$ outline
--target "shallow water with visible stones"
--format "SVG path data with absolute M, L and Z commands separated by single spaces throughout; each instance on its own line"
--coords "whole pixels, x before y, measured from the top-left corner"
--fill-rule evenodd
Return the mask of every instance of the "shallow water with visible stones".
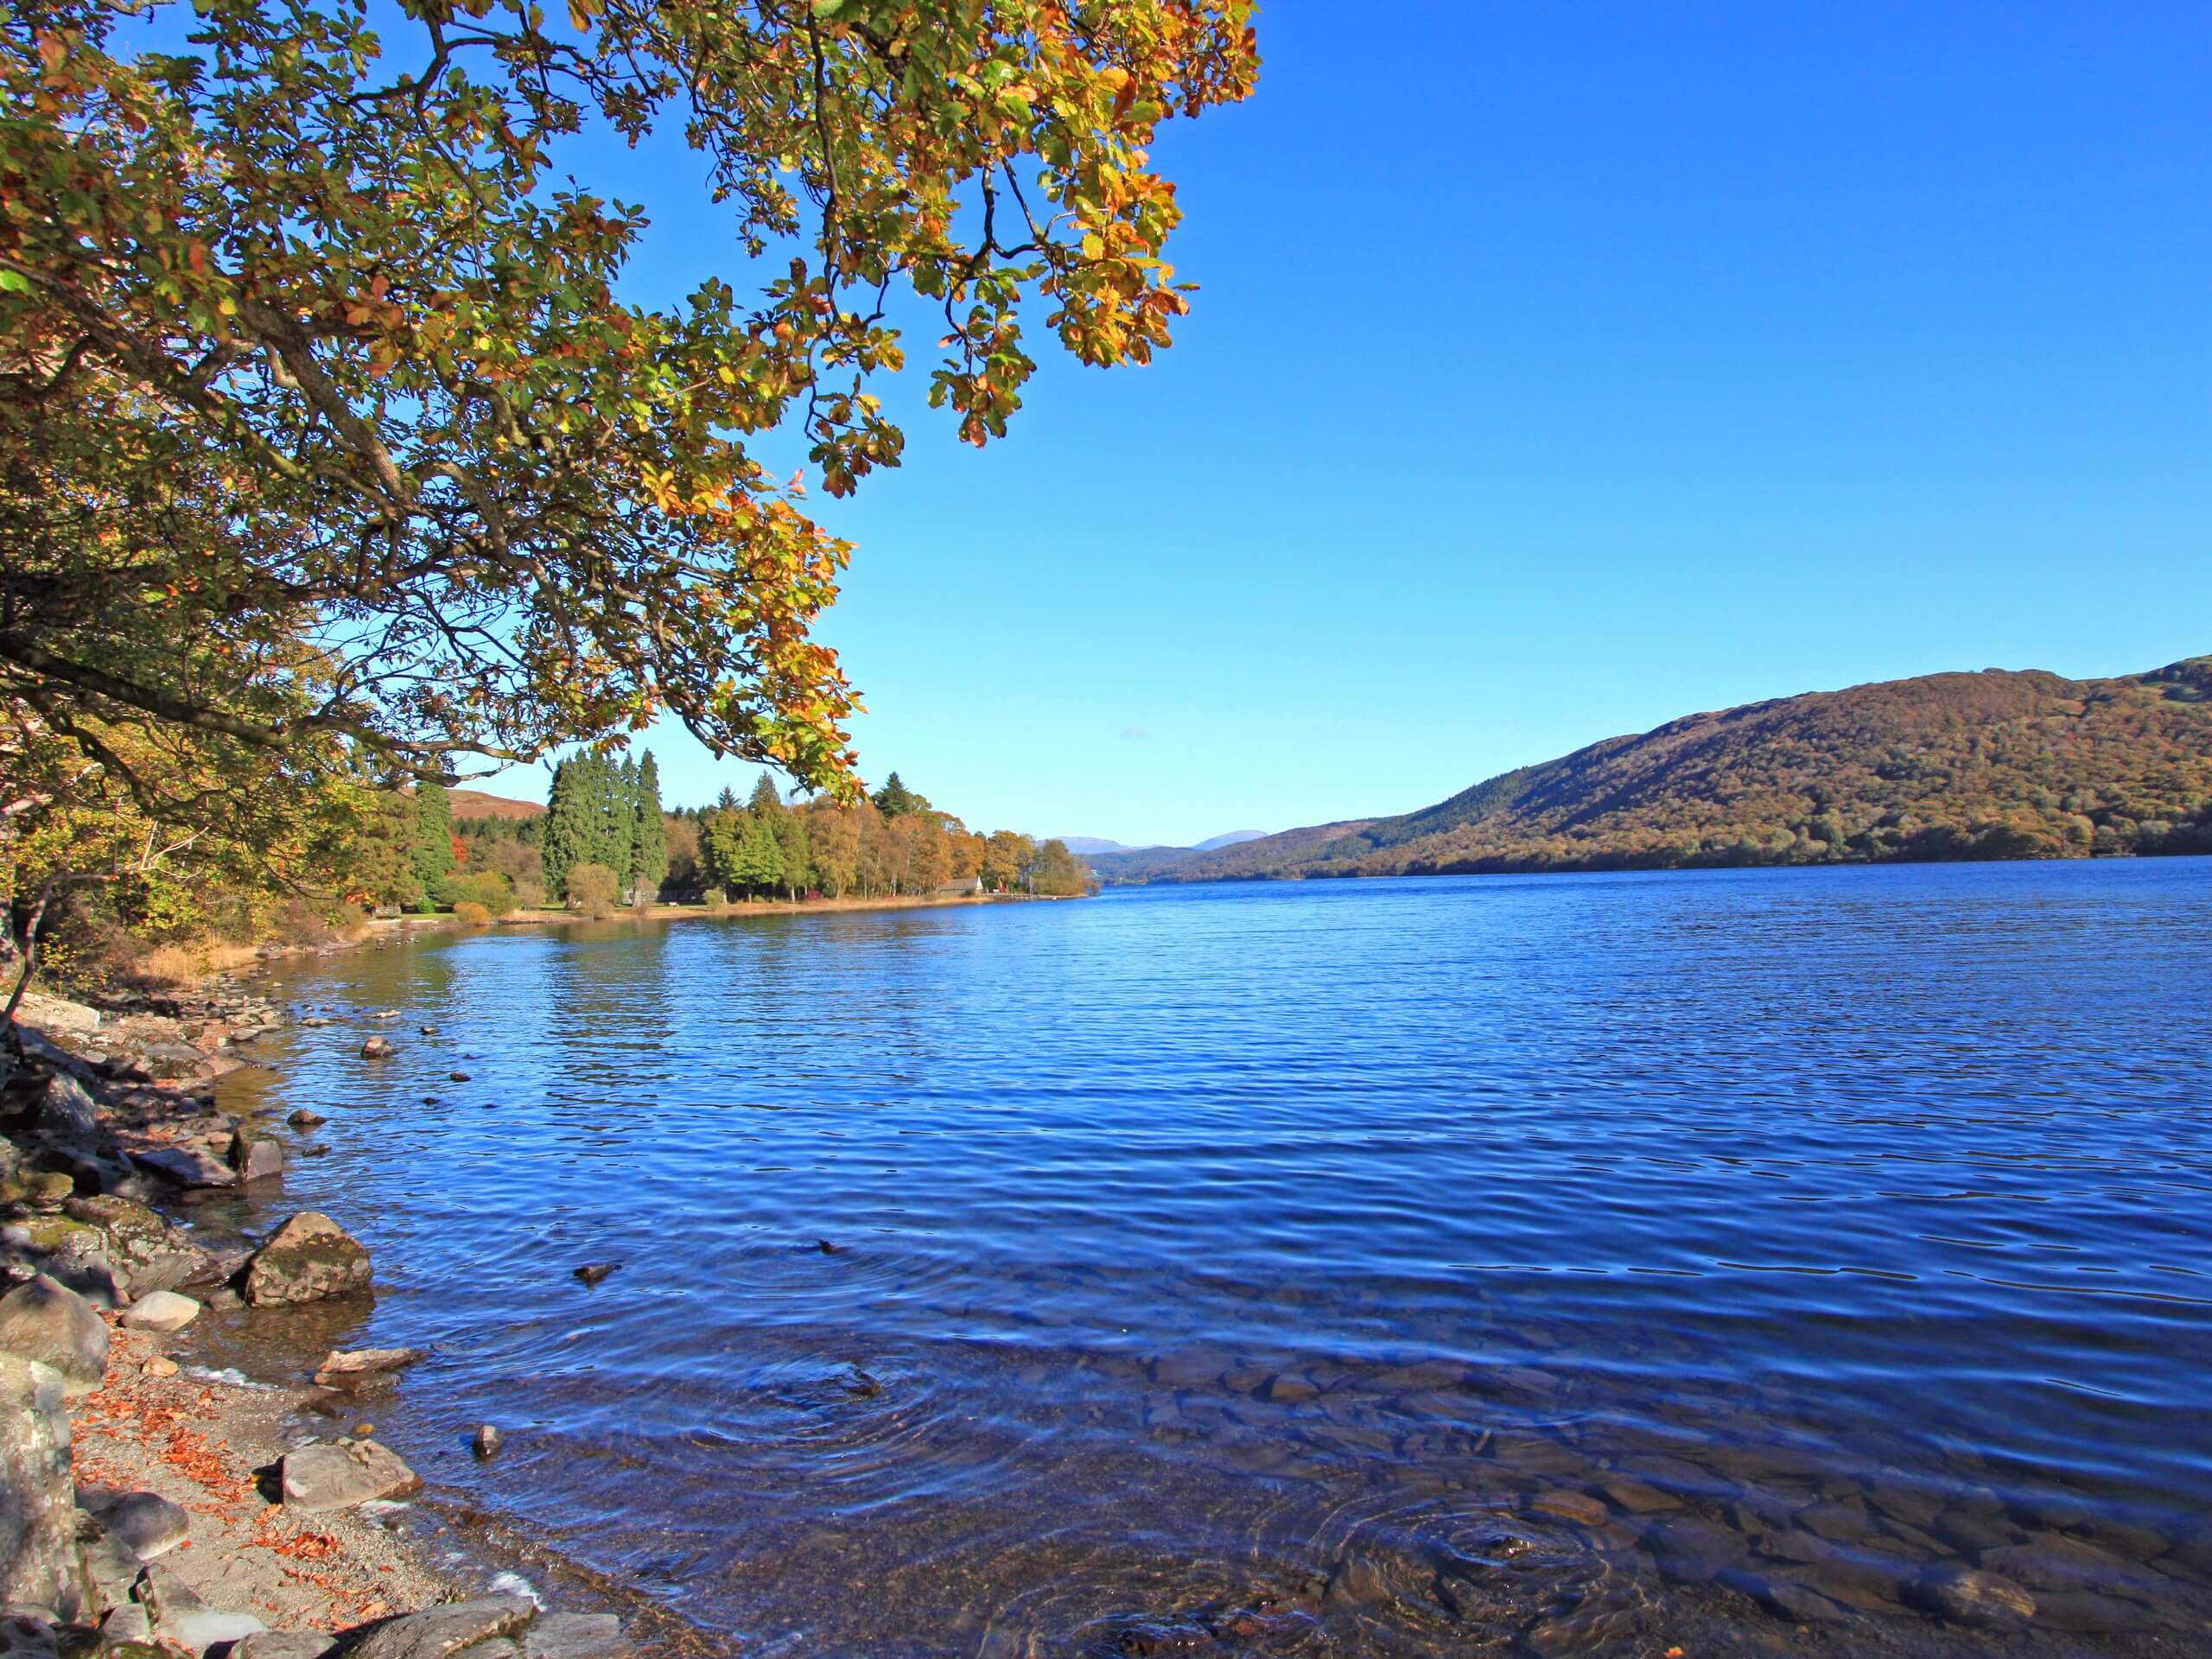
M 251 1316 L 245 1335 L 267 1363 L 330 1341 L 429 1347 L 431 1357 L 364 1410 L 428 1478 L 753 1654 L 1463 1653 L 2200 1653 L 2212 1637 L 2212 861 L 2167 861 L 1244 886 L 1114 892 L 1093 901 L 470 932 L 283 969 L 273 988 L 334 1020 L 262 1045 L 273 1070 L 226 1079 L 227 1108 L 328 1114 L 295 1144 L 284 1203 L 328 1208 L 372 1246 L 381 1291 L 373 1309 Z M 494 1460 L 466 1450 L 481 1421 L 505 1433 Z M 359 1058 L 368 1033 L 395 1033 L 395 1059 Z

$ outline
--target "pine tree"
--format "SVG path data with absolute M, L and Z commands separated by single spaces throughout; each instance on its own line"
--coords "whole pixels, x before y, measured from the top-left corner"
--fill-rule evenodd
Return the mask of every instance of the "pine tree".
M 782 813 L 785 809 L 771 776 L 765 772 L 757 781 L 746 809 L 756 815 L 772 818 Z
M 783 883 L 789 898 L 796 903 L 800 889 L 810 885 L 809 828 L 804 813 L 785 810 L 772 822 L 778 837 L 783 866 Z
M 632 885 L 657 893 L 668 874 L 670 862 L 665 823 L 660 800 L 656 757 L 648 749 L 638 768 L 634 794 L 631 865 Z
M 626 896 L 633 884 L 633 844 L 637 785 L 637 766 L 626 755 L 619 766 L 606 763 L 606 785 L 601 804 L 603 862 L 616 874 L 621 892 Z
M 550 897 L 566 898 L 568 872 L 578 864 L 594 861 L 596 855 L 590 771 L 593 757 L 579 753 L 560 763 L 556 768 L 541 843 L 543 877 Z
M 773 822 L 765 816 L 749 812 L 746 815 L 728 874 L 734 883 L 744 888 L 772 890 L 784 880 L 782 850 Z
M 416 906 L 426 912 L 442 902 L 454 868 L 450 798 L 443 785 L 428 780 L 416 786 L 410 858 L 423 892 Z
M 907 788 L 894 770 L 888 777 L 886 782 L 873 796 L 873 803 L 885 817 L 894 817 L 915 811 L 927 810 L 929 804 L 926 798 Z

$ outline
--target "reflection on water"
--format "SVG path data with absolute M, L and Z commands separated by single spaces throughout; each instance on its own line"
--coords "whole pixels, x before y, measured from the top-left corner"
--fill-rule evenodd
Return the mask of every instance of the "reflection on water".
M 2212 865 L 2175 861 L 1325 884 L 1114 893 L 1095 902 L 483 933 L 340 958 L 279 985 L 338 1022 L 289 1034 L 227 1103 L 326 1111 L 327 1157 L 294 1160 L 287 1198 L 329 1207 L 372 1245 L 385 1292 L 355 1337 L 435 1348 L 377 1420 L 419 1467 L 757 1654 L 1348 1653 L 1654 1651 L 2194 1652 L 2212 1628 L 2212 1430 L 2202 1407 L 2212 1307 Z M 370 1009 L 402 1008 L 397 1061 L 356 1058 Z M 459 1447 L 478 1421 L 504 1427 L 508 1450 L 480 1468 Z M 570 1274 L 594 1260 L 623 1265 L 594 1289 Z

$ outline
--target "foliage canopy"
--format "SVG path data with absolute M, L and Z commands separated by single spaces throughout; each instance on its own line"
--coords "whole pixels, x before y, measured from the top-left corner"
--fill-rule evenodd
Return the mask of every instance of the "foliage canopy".
M 899 459 L 904 438 L 868 385 L 906 357 L 891 309 L 903 291 L 943 310 L 931 396 L 977 445 L 1003 433 L 1033 367 L 1022 322 L 1032 311 L 1084 364 L 1146 362 L 1186 303 L 1163 251 L 1179 210 L 1147 153 L 1160 122 L 1245 96 L 1256 71 L 1249 0 L 575 0 L 550 17 L 529 0 L 403 0 L 372 29 L 365 0 L 156 0 L 134 16 L 102 0 L 13 4 L 0 28 L 0 688 L 19 725 L 124 759 L 114 731 L 183 728 L 235 770 L 270 753 L 314 779 L 353 771 L 452 777 L 461 766 L 536 758 L 566 740 L 609 741 L 671 713 L 715 751 L 767 761 L 842 798 L 852 792 L 849 683 L 810 626 L 834 597 L 850 549 L 811 520 L 753 453 L 758 435 L 794 423 L 832 495 Z M 581 135 L 613 130 L 634 143 L 673 124 L 702 156 L 758 292 L 717 276 L 665 309 L 617 297 L 645 217 L 566 176 Z

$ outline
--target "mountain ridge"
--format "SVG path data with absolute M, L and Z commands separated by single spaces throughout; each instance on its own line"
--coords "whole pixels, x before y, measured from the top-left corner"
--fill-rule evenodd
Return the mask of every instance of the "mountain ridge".
M 1209 853 L 1152 849 L 1092 861 L 1109 884 L 1221 880 L 2212 852 L 2212 657 L 2197 657 L 2137 675 L 2076 681 L 2041 670 L 1947 672 L 1787 696 L 1681 716 L 1645 732 L 1605 738 L 1557 759 L 1503 772 L 1413 813 L 1311 826 Z

